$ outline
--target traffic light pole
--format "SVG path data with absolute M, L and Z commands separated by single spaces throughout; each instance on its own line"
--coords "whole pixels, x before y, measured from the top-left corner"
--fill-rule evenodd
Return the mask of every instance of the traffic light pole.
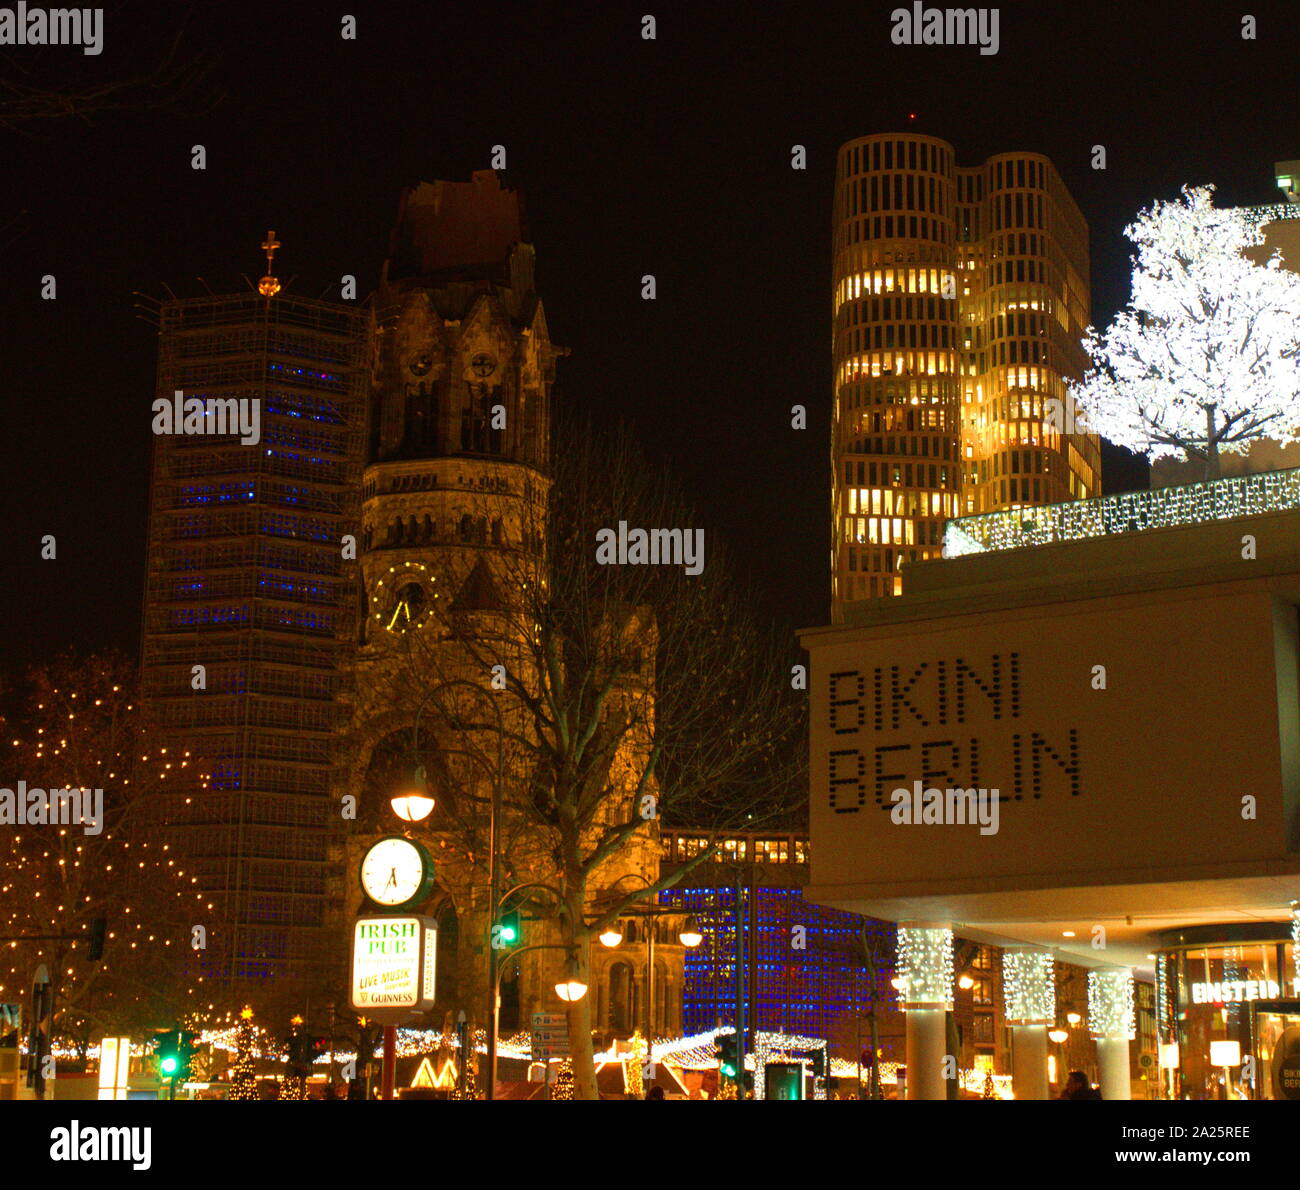
M 393 1025 L 385 1025 L 383 1033 L 383 1048 L 381 1094 L 382 1100 L 390 1100 L 394 1099 L 396 1051 L 396 1041 L 397 1027 Z
M 487 1059 L 488 1075 L 486 1099 L 494 1100 L 497 1069 L 497 1038 L 500 994 L 499 985 L 504 966 L 498 962 L 498 955 L 493 936 L 502 903 L 512 899 L 525 889 L 542 888 L 560 901 L 559 893 L 549 885 L 539 882 L 527 882 L 514 886 L 503 895 L 499 894 L 499 880 L 496 859 L 497 820 L 500 806 L 499 785 L 494 783 L 493 802 L 489 843 L 491 851 L 489 870 L 491 894 L 491 912 L 488 927 L 490 1013 L 487 1034 Z M 543 945 L 538 944 L 509 950 L 511 958 L 530 950 L 551 949 L 570 949 L 559 944 Z

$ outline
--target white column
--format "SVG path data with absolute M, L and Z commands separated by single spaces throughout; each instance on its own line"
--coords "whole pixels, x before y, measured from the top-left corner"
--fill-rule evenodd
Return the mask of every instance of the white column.
M 1131 1096 L 1129 1056 L 1129 1043 L 1135 1035 L 1134 985 L 1132 969 L 1128 968 L 1097 968 L 1088 973 L 1088 1000 L 1090 1033 L 1096 1043 L 1100 1076 L 1100 1090 L 1103 1100 L 1129 1100 Z
M 1050 1098 L 1050 1086 L 1048 1076 L 1048 1042 L 1046 1025 L 1012 1025 L 1012 1066 L 1013 1090 L 1016 1100 L 1044 1100 Z
M 1129 1100 L 1131 1095 L 1129 1040 L 1125 1038 L 1097 1038 L 1096 1043 L 1101 1093 L 1103 1100 Z
M 946 1100 L 946 1083 L 943 1075 L 946 1035 L 946 1009 L 941 1006 L 908 1007 L 906 1014 L 906 1041 L 907 1099 Z
M 1013 1043 L 1012 1060 L 1013 1090 L 1016 1100 L 1045 1100 L 1050 1094 L 1047 1059 L 1047 1029 L 1056 1019 L 1054 960 L 1050 951 L 1034 948 L 1014 948 L 1003 952 L 1003 986 L 1005 1019 L 1012 1028 Z
M 945 1065 L 956 1065 L 946 1062 L 946 1014 L 952 1007 L 953 970 L 952 932 L 946 925 L 899 924 L 897 948 L 897 985 L 906 1028 L 907 1099 L 946 1099 Z

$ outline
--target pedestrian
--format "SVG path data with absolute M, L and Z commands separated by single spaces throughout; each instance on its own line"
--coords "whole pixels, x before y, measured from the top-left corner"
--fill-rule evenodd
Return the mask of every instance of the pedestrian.
M 665 1092 L 661 1086 L 656 1085 L 651 1087 L 645 1096 L 645 1100 L 666 1100 Z
M 1060 1098 L 1064 1100 L 1101 1100 L 1102 1096 L 1098 1090 L 1092 1087 L 1086 1075 L 1081 1071 L 1070 1071 Z

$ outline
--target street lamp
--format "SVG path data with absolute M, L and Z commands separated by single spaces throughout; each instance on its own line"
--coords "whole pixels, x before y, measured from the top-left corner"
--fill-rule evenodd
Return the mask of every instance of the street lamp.
M 398 818 L 408 823 L 421 822 L 430 815 L 435 805 L 435 800 L 429 792 L 424 767 L 419 765 L 415 770 L 410 783 L 390 799 L 391 808 Z
M 647 947 L 646 1020 L 645 1034 L 648 1046 L 653 1044 L 654 1028 L 655 951 L 656 931 L 654 925 L 655 918 L 669 915 L 673 911 L 667 908 L 653 909 L 634 910 L 634 915 L 647 918 L 645 931 Z M 687 918 L 678 934 L 679 943 L 688 948 L 694 948 L 702 943 L 703 937 L 696 918 L 692 915 Z M 610 948 L 620 945 L 623 940 L 623 932 L 616 918 L 604 928 L 598 936 L 603 945 Z M 619 878 L 612 887 L 629 878 L 640 880 L 646 888 L 652 888 L 652 882 L 638 873 L 630 872 Z
M 480 685 L 467 679 L 452 679 L 439 684 L 425 694 L 416 712 L 412 732 L 413 748 L 418 750 L 420 721 L 429 702 L 452 688 L 461 688 L 486 700 L 496 720 L 496 766 L 494 771 L 478 752 L 460 753 L 483 765 L 491 781 L 491 802 L 487 850 L 488 876 L 489 931 L 500 906 L 498 848 L 504 771 L 505 743 L 504 716 L 495 698 Z M 490 997 L 487 1016 L 487 1077 L 485 1091 L 487 1100 L 494 1100 L 497 1063 L 498 1000 L 498 952 L 490 941 L 486 948 Z M 425 771 L 422 766 L 415 769 L 412 782 L 389 801 L 398 818 L 411 823 L 421 821 L 432 812 L 434 801 L 428 790 Z M 454 724 L 460 715 L 448 714 L 440 703 L 439 708 L 448 721 Z
M 1060 1045 L 1067 1041 L 1069 1037 L 1069 1033 L 1066 1029 L 1060 1028 L 1056 1028 L 1048 1032 L 1048 1038 L 1054 1043 Z
M 579 978 L 576 961 L 571 957 L 566 963 L 564 980 L 555 985 L 555 990 L 559 999 L 567 1003 L 573 1003 L 581 1000 L 585 995 L 589 986 Z

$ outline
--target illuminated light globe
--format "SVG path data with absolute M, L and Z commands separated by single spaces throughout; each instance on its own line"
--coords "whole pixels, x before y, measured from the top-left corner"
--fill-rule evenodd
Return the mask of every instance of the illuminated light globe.
M 567 1003 L 573 1003 L 583 999 L 588 989 L 588 985 L 580 978 L 577 965 L 571 957 L 566 963 L 564 979 L 555 985 L 555 991 L 560 1000 Z
M 261 278 L 259 282 L 258 289 L 260 294 L 267 297 L 274 296 L 280 292 L 281 286 L 277 278 L 268 275 Z
M 417 767 L 409 785 L 390 799 L 391 808 L 397 817 L 409 823 L 421 822 L 430 815 L 435 805 L 435 800 L 428 790 L 424 767 Z
M 412 823 L 421 821 L 428 817 L 434 808 L 435 800 L 426 794 L 408 793 L 394 796 L 390 803 L 394 812 L 400 819 Z
M 688 919 L 679 935 L 679 940 L 686 948 L 693 948 L 700 945 L 703 940 L 703 936 L 699 929 L 696 918 L 692 916 Z
M 1062 1044 L 1069 1039 L 1069 1032 L 1064 1029 L 1057 1028 L 1049 1031 L 1047 1035 L 1052 1042 L 1058 1044 Z
M 623 938 L 623 934 L 616 924 L 611 924 L 604 929 L 599 936 L 600 942 L 608 948 L 614 948 L 621 944 Z
M 576 978 L 570 978 L 555 985 L 555 991 L 560 1000 L 569 1003 L 580 1001 L 585 995 L 589 986 Z

